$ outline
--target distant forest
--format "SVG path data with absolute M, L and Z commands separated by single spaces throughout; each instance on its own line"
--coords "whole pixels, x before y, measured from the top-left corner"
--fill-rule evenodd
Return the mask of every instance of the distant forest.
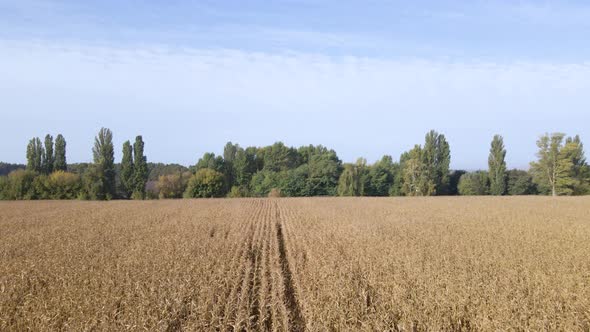
M 568 137 L 561 133 L 543 134 L 537 141 L 537 160 L 531 162 L 529 170 L 508 170 L 505 163 L 506 150 L 501 135 L 493 136 L 489 149 L 488 169 L 471 172 L 450 169 L 451 149 L 444 135 L 432 130 L 426 134 L 424 142 L 401 154 L 397 161 L 387 154 L 374 164 L 369 164 L 361 157 L 354 163 L 342 163 L 335 151 L 321 145 L 289 147 L 280 142 L 264 147 L 245 147 L 229 142 L 224 147 L 222 156 L 206 152 L 193 166 L 187 167 L 176 164 L 149 163 L 144 153 L 144 142 L 142 136 L 137 136 L 134 142 L 127 141 L 123 144 L 121 161 L 115 164 L 112 131 L 103 127 L 96 136 L 92 150 L 93 163 L 68 164 L 66 157 L 66 139 L 61 135 L 46 135 L 44 141 L 36 137 L 30 140 L 26 148 L 27 165 L 0 163 L 0 200 L 62 199 L 106 200 L 115 199 L 246 197 L 367 196 L 498 195 L 584 195 L 590 193 L 590 171 L 579 136 Z

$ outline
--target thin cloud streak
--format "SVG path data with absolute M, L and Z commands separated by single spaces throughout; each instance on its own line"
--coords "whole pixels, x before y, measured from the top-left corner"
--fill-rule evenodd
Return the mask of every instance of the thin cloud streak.
M 426 131 L 432 127 L 446 133 L 453 147 L 453 168 L 476 168 L 485 166 L 489 141 L 494 133 L 504 134 L 509 151 L 508 160 L 511 166 L 524 167 L 534 158 L 534 140 L 542 132 L 559 130 L 588 137 L 588 110 L 590 105 L 585 92 L 590 89 L 590 63 L 515 62 L 511 63 L 469 62 L 450 62 L 410 59 L 385 59 L 290 52 L 280 53 L 246 52 L 242 50 L 174 48 L 156 45 L 136 48 L 39 42 L 35 43 L 1 41 L 0 46 L 0 90 L 0 108 L 23 125 L 17 130 L 5 120 L 2 130 L 24 145 L 29 136 L 45 134 L 38 127 L 48 122 L 30 125 L 23 118 L 43 117 L 50 111 L 56 119 L 78 118 L 82 127 L 86 118 L 92 119 L 86 128 L 91 136 L 102 125 L 120 126 L 128 137 L 140 133 L 154 141 L 180 142 L 179 150 L 170 150 L 163 145 L 150 152 L 152 160 L 193 164 L 200 153 L 211 150 L 218 152 L 226 140 L 255 145 L 269 144 L 276 140 L 283 140 L 292 145 L 320 143 L 332 146 L 348 161 L 363 155 L 374 161 L 384 154 L 391 154 L 395 157 L 415 143 L 421 142 Z M 23 161 L 22 146 L 3 142 L 3 159 Z M 71 151 L 71 160 L 87 160 L 90 138 L 74 138 L 85 142 Z M 191 133 L 189 123 L 198 124 L 199 142 L 183 142 L 182 130 Z M 59 122 L 51 122 L 59 130 Z M 181 151 L 191 151 L 190 157 Z M 171 137 L 166 131 L 175 131 Z

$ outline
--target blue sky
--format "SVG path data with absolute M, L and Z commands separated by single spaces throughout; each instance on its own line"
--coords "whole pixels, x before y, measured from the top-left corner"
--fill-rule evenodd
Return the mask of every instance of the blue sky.
M 557 131 L 581 135 L 584 142 L 590 141 L 590 3 L 582 1 L 334 1 L 291 0 L 277 1 L 111 1 L 0 0 L 0 161 L 24 162 L 26 144 L 31 137 L 62 133 L 68 142 L 68 158 L 70 162 L 90 161 L 93 137 L 102 126 L 113 129 L 118 160 L 123 141 L 143 134 L 149 161 L 194 164 L 205 151 L 220 153 L 225 142 L 232 141 L 244 145 L 267 145 L 279 140 L 289 145 L 321 144 L 334 148 L 345 162 L 364 155 L 371 163 L 386 153 L 396 157 L 422 140 L 429 128 L 444 133 L 452 146 L 452 168 L 486 168 L 490 140 L 496 132 L 506 139 L 508 167 L 525 168 L 535 157 L 535 140 L 541 133 Z

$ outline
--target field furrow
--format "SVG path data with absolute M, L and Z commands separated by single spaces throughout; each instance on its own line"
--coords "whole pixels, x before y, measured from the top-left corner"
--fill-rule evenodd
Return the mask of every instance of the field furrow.
M 305 331 L 305 322 L 296 293 L 296 288 L 291 267 L 289 263 L 289 255 L 287 251 L 287 246 L 283 229 L 286 222 L 283 217 L 282 208 L 280 207 L 278 202 L 275 202 L 275 219 L 277 235 L 277 240 L 279 248 L 279 257 L 280 261 L 284 287 L 284 300 L 289 311 L 289 331 Z
M 252 248 L 255 234 L 259 223 L 259 218 L 263 215 L 264 205 L 261 201 L 256 208 L 252 219 L 248 220 L 248 226 L 244 233 L 246 237 L 240 239 L 242 246 L 238 257 L 235 263 L 235 273 L 232 279 L 233 285 L 225 302 L 224 313 L 225 327 L 234 330 L 240 322 L 237 322 L 238 309 L 243 295 L 242 294 L 246 280 L 249 258 Z

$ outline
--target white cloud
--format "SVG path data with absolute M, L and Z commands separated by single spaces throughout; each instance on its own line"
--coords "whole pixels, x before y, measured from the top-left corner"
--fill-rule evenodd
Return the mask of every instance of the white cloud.
M 160 46 L 148 46 L 140 48 L 119 48 L 107 45 L 76 45 L 40 42 L 36 43 L 1 41 L 0 48 L 0 110 L 11 113 L 14 120 L 39 117 L 48 112 L 60 118 L 77 118 L 81 123 L 101 112 L 105 122 L 117 123 L 130 136 L 140 131 L 146 135 L 183 138 L 181 131 L 166 136 L 162 131 L 175 129 L 172 119 L 180 119 L 185 129 L 191 122 L 203 125 L 222 124 L 222 127 L 199 127 L 201 150 L 219 150 L 225 140 L 233 139 L 246 144 L 263 144 L 282 139 L 291 144 L 322 143 L 332 146 L 342 153 L 345 161 L 364 154 L 372 161 L 385 152 L 395 156 L 415 143 L 420 142 L 426 129 L 436 128 L 447 133 L 454 149 L 454 167 L 484 167 L 490 136 L 496 132 L 504 134 L 514 153 L 508 157 L 514 166 L 524 166 L 534 156 L 534 139 L 544 131 L 560 130 L 590 136 L 589 119 L 590 63 L 517 62 L 511 63 L 469 62 L 450 62 L 410 59 L 384 59 L 299 53 L 259 53 L 225 49 L 211 50 L 169 48 Z M 187 163 L 196 157 L 154 149 L 154 159 Z M 23 142 L 31 135 L 41 135 L 22 122 Z M 3 135 L 10 135 L 14 125 L 3 123 Z M 0 149 L 19 155 L 22 149 L 11 146 Z M 147 114 L 138 124 L 131 122 L 139 114 Z M 98 118 L 91 123 L 91 129 L 103 124 Z M 83 158 L 81 152 L 74 160 Z

